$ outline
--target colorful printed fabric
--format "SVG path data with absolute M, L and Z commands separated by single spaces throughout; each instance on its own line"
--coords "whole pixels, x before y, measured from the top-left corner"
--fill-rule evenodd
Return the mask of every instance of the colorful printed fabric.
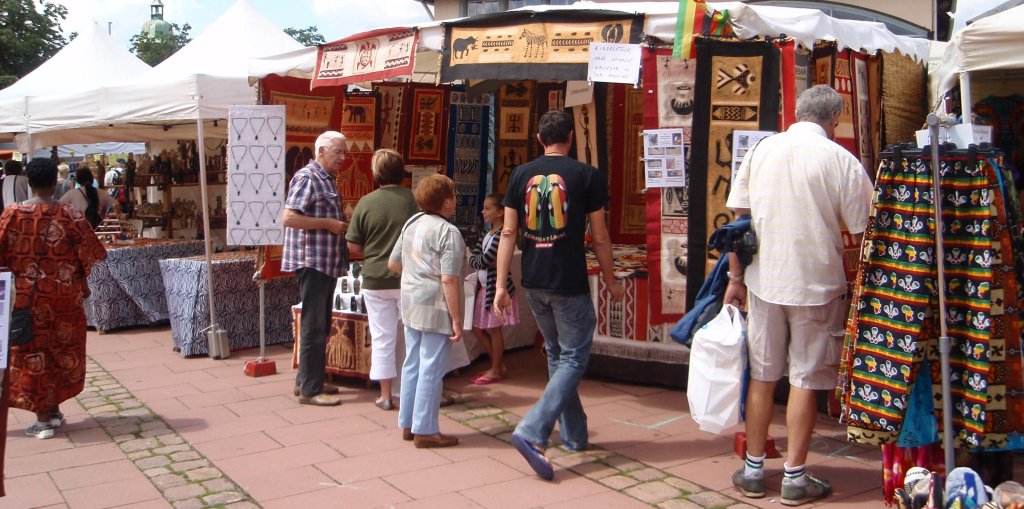
M 465 233 L 479 221 L 479 215 L 486 192 L 488 142 L 490 102 L 490 95 L 486 94 L 473 98 L 462 91 L 452 91 L 451 96 L 448 141 L 448 176 L 452 178 L 456 187 L 456 209 L 454 223 Z
M 84 389 L 86 366 L 86 321 L 83 302 L 88 289 L 87 278 L 93 266 L 108 255 L 81 213 L 67 205 L 18 204 L 6 207 L 0 220 L 0 266 L 10 267 L 17 290 L 13 310 L 31 309 L 33 340 L 27 344 L 10 347 L 9 367 L 4 385 L 10 385 L 5 396 L 11 407 L 38 413 L 55 411 L 61 402 L 73 398 Z
M 926 346 L 935 381 L 939 380 L 937 346 L 928 323 L 937 313 L 933 209 L 930 159 L 898 154 L 882 163 L 876 182 L 876 212 L 869 238 L 864 241 L 866 258 L 862 268 L 856 297 L 856 318 L 849 328 L 853 350 L 848 357 L 849 388 L 845 394 L 850 441 L 890 444 L 897 438 L 906 410 L 910 384 L 916 372 L 915 356 Z M 959 440 L 969 448 L 980 445 L 986 422 L 986 393 L 989 377 L 989 340 L 992 327 L 991 302 L 993 252 L 991 207 L 993 198 L 983 164 L 968 164 L 964 155 L 944 157 L 940 162 L 941 194 L 948 334 L 952 339 L 951 377 L 954 414 L 953 419 Z

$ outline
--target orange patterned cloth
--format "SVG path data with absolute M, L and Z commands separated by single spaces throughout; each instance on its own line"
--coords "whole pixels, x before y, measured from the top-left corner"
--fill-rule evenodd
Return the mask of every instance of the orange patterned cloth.
M 8 206 L 0 217 L 0 266 L 9 267 L 15 279 L 16 295 L 14 309 L 26 309 L 32 300 L 33 339 L 29 344 L 10 348 L 9 387 L 10 406 L 38 413 L 56 410 L 60 402 L 73 398 L 83 390 L 86 366 L 86 321 L 83 304 L 88 291 L 87 277 L 94 264 L 106 258 L 106 251 L 81 213 L 67 205 L 35 205 L 20 204 Z

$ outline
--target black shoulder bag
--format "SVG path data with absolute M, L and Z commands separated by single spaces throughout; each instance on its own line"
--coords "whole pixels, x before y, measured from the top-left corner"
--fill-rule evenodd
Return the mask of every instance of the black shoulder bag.
M 31 310 L 33 306 L 36 287 L 38 280 L 38 275 L 33 282 L 29 305 L 23 309 L 14 310 L 11 314 L 9 328 L 9 342 L 10 346 L 23 346 L 33 341 L 32 320 Z M 56 212 L 56 207 L 50 216 L 46 226 L 43 231 L 44 235 L 52 223 L 52 219 Z M 36 252 L 37 256 L 42 255 Z

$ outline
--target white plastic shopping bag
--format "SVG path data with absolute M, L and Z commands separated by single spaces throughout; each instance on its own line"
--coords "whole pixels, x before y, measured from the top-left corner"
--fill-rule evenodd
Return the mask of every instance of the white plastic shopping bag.
M 692 418 L 699 424 L 700 430 L 721 435 L 723 430 L 742 422 L 742 405 L 747 357 L 746 325 L 739 309 L 727 303 L 712 320 L 696 331 L 690 351 L 687 397 Z
M 463 312 L 463 331 L 471 331 L 473 326 L 473 319 L 475 300 L 477 277 L 475 272 L 465 278 L 463 288 L 464 295 Z

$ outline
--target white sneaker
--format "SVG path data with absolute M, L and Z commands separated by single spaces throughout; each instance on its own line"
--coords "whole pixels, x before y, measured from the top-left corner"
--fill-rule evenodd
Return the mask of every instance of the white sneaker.
M 60 411 L 58 410 L 52 413 L 51 412 L 49 423 L 52 428 L 58 428 L 65 423 L 65 415 Z
M 52 438 L 55 434 L 54 426 L 51 426 L 49 422 L 36 422 L 29 426 L 25 431 L 26 435 L 41 439 L 47 439 Z

